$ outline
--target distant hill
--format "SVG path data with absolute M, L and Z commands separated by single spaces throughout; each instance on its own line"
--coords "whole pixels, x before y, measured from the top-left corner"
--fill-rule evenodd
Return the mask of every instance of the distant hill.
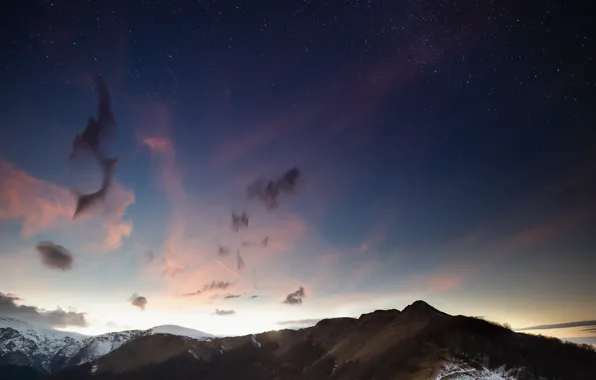
M 260 379 L 318 380 L 395 379 L 415 380 L 510 379 L 596 379 L 596 351 L 556 339 L 518 333 L 499 325 L 476 318 L 447 315 L 420 300 L 402 310 L 380 310 L 354 318 L 339 318 L 322 320 L 312 327 L 299 330 L 282 330 L 247 336 L 198 340 L 176 335 L 146 334 L 132 339 L 105 355 L 79 366 L 70 367 L 48 376 L 46 380 L 59 379 L 145 380 L 158 379 L 179 380 Z
M 34 379 L 47 374 L 56 372 L 64 368 L 73 367 L 96 359 L 118 348 L 125 343 L 143 336 L 152 336 L 158 334 L 166 334 L 186 337 L 186 339 L 213 339 L 212 335 L 200 331 L 173 325 L 159 326 L 146 330 L 134 330 L 108 333 L 96 336 L 90 336 L 69 332 L 60 331 L 39 327 L 17 319 L 5 317 L 0 317 L 0 380 Z

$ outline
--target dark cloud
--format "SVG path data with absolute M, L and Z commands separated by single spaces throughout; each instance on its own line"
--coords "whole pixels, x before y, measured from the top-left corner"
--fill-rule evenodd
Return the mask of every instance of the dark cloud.
M 216 309 L 215 312 L 216 315 L 220 316 L 224 316 L 236 314 L 236 312 L 235 311 L 230 309 L 231 310 Z
M 64 271 L 70 270 L 72 268 L 73 260 L 74 260 L 72 254 L 65 248 L 63 246 L 57 245 L 52 242 L 48 241 L 39 242 L 37 246 L 37 250 L 41 257 L 43 264 L 48 267 L 54 269 L 58 269 Z
M 150 250 L 146 252 L 144 256 L 146 260 L 146 261 L 150 263 L 154 261 L 155 257 L 154 251 Z
M 198 291 L 186 293 L 182 294 L 182 296 L 186 297 L 199 295 L 203 293 L 202 292 L 201 290 L 196 290 Z
M 134 293 L 129 299 L 132 305 L 138 307 L 142 310 L 144 310 L 147 304 L 147 300 L 146 297 L 140 296 L 136 293 Z
M 540 325 L 516 329 L 516 331 L 538 330 L 553 329 L 567 328 L 578 327 L 596 327 L 596 320 L 588 320 L 586 321 L 580 321 L 564 323 L 556 324 Z
M 78 151 L 82 149 L 89 151 L 94 157 L 98 158 L 103 157 L 100 141 L 102 137 L 108 137 L 114 134 L 116 123 L 111 108 L 110 96 L 106 86 L 99 75 L 94 76 L 95 86 L 99 100 L 98 107 L 98 116 L 97 120 L 92 117 L 88 119 L 86 127 L 82 133 L 76 135 L 73 141 L 71 153 L 68 160 L 72 160 Z
M 247 199 L 257 199 L 263 202 L 268 209 L 273 209 L 278 207 L 279 203 L 278 198 L 281 193 L 294 193 L 298 179 L 300 176 L 300 171 L 296 168 L 292 168 L 286 172 L 276 180 L 257 179 L 246 188 Z
M 229 255 L 230 251 L 228 248 L 221 245 L 219 245 L 218 250 L 218 255 L 221 256 L 225 256 Z
M 237 249 L 237 270 L 243 270 L 245 267 L 245 263 L 241 256 L 239 251 Z
M 298 305 L 302 304 L 303 298 L 307 296 L 304 289 L 301 285 L 296 291 L 291 293 L 287 295 L 285 299 L 282 303 L 293 305 Z
M 286 326 L 312 326 L 319 322 L 322 319 L 302 319 L 298 320 L 289 320 L 276 322 L 277 325 Z
M 102 168 L 103 179 L 101 188 L 96 192 L 88 194 L 81 194 L 75 191 L 77 199 L 75 211 L 73 215 L 73 219 L 83 212 L 104 199 L 112 180 L 115 166 L 119 158 L 108 158 L 103 155 L 101 148 L 100 139 L 114 135 L 116 124 L 111 108 L 110 96 L 106 86 L 100 76 L 94 76 L 95 86 L 99 100 L 97 121 L 93 116 L 89 118 L 86 127 L 82 133 L 76 135 L 73 141 L 71 153 L 69 157 L 69 161 L 73 159 L 77 152 L 81 149 L 89 151 Z
M 224 297 L 226 299 L 231 299 L 238 298 L 242 296 L 241 294 L 229 294 Z
M 259 295 L 253 295 L 249 298 L 254 299 L 259 297 Z
M 249 219 L 248 215 L 244 212 L 240 214 L 232 213 L 231 229 L 237 232 L 242 228 L 248 228 Z
M 86 320 L 86 313 L 78 312 L 73 309 L 66 311 L 59 307 L 54 310 L 46 310 L 32 306 L 22 305 L 17 305 L 15 301 L 22 301 L 22 299 L 12 294 L 7 294 L 0 292 L 0 315 L 11 317 L 28 322 L 33 324 L 51 328 L 62 328 L 72 326 L 86 327 L 88 324 Z
M 225 290 L 234 285 L 234 284 L 227 281 L 211 281 L 213 282 L 207 284 L 203 286 L 203 289 L 200 289 L 194 292 L 192 292 L 181 294 L 186 297 L 199 295 L 205 292 L 207 292 L 215 290 Z M 217 298 L 220 294 L 216 294 L 211 298 Z
M 263 247 L 267 247 L 267 246 L 269 242 L 269 238 L 267 235 L 266 237 L 262 239 L 260 243 L 252 243 L 249 241 L 242 241 L 241 244 L 242 247 L 248 247 L 253 246 L 260 245 Z
M 106 158 L 101 160 L 100 164 L 102 168 L 103 178 L 101 187 L 97 192 L 86 194 L 81 194 L 76 191 L 75 192 L 77 199 L 75 211 L 73 215 L 73 219 L 85 211 L 90 209 L 99 202 L 104 200 L 108 191 L 111 186 L 114 169 L 119 159 L 117 158 Z
M 582 332 L 595 333 L 596 333 L 596 327 L 589 327 L 591 328 L 582 329 Z
M 206 284 L 203 289 L 203 291 L 221 290 L 225 290 L 234 285 L 231 283 L 227 281 L 213 281 L 209 284 Z

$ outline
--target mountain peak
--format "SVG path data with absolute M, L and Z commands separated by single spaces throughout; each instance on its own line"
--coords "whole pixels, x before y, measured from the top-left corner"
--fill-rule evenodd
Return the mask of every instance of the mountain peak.
M 76 339 L 81 339 L 86 338 L 86 336 L 78 333 L 58 330 L 40 325 L 36 325 L 19 319 L 4 316 L 0 316 L 0 328 L 10 328 L 17 331 L 21 333 L 34 334 L 57 337 L 70 337 Z
M 147 334 L 151 335 L 156 334 L 168 334 L 188 337 L 196 339 L 209 339 L 216 338 L 212 335 L 198 330 L 180 326 L 176 325 L 159 325 L 147 330 Z
M 420 300 L 417 300 L 411 304 L 407 306 L 403 309 L 402 314 L 409 315 L 411 314 L 419 316 L 446 316 L 449 315 L 433 307 L 424 301 Z

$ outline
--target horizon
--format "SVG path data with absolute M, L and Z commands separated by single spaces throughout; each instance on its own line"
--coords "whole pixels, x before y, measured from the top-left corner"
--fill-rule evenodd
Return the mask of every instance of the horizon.
M 6 20 L 0 100 L 0 314 L 45 326 L 94 335 L 121 328 L 143 329 L 170 324 L 228 336 L 295 326 L 322 318 L 353 317 L 379 309 L 401 309 L 419 299 L 446 313 L 477 316 L 499 323 L 596 344 L 596 275 L 596 158 L 596 108 L 596 75 L 588 39 L 589 13 L 548 3 L 530 12 L 520 3 L 497 8 L 489 4 L 423 4 L 419 2 L 346 2 L 342 8 L 314 2 L 252 4 L 206 1 L 179 5 L 93 2 L 77 9 L 60 1 L 16 5 Z M 77 195 L 96 193 L 88 204 L 77 202 Z M 94 146 L 93 127 L 104 128 Z
M 484 320 L 490 323 L 495 323 L 516 333 L 521 333 L 540 336 L 543 335 L 555 337 L 563 341 L 567 341 L 577 344 L 587 344 L 596 347 L 596 342 L 581 336 L 582 331 L 582 321 L 578 322 L 564 323 L 556 325 L 546 325 L 523 327 L 516 328 L 511 326 L 506 322 L 498 322 L 489 320 L 481 316 L 465 316 L 471 318 L 475 318 Z M 197 328 L 180 325 L 166 324 L 154 326 L 144 329 L 126 329 L 120 328 L 100 333 L 92 334 L 65 329 L 46 327 L 14 318 L 0 315 L 0 318 L 3 318 L 23 322 L 34 327 L 73 334 L 75 334 L 86 337 L 92 337 L 106 334 L 131 331 L 145 331 L 155 329 L 161 327 L 178 327 L 199 332 L 217 338 L 234 337 L 252 335 L 287 329 L 296 330 L 313 327 L 321 321 L 330 318 L 324 318 L 309 320 L 292 321 L 295 323 L 286 323 L 291 327 L 283 327 L 287 324 L 280 324 L 279 328 L 265 331 L 255 331 L 247 333 L 230 335 L 222 334 L 216 334 Z M 355 316 L 335 317 L 338 318 L 351 318 L 358 319 L 364 315 L 380 311 L 396 310 L 403 313 L 403 309 L 388 308 L 375 310 Z M 416 300 L 406 306 L 410 306 L 414 303 L 423 302 L 432 308 L 433 306 L 422 300 Z M 560 334 L 560 328 L 567 330 L 567 334 Z M 595 321 L 584 321 L 589 322 L 588 326 L 592 325 Z M 569 331 L 576 331 L 576 333 L 570 332 Z M 578 327 L 574 330 L 573 327 Z

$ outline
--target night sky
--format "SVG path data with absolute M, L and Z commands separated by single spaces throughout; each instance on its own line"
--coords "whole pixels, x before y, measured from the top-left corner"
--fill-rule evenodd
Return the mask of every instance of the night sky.
M 545 1 L 531 6 L 512 1 L 214 1 L 30 1 L 7 5 L 0 17 L 0 286 L 0 313 L 88 334 L 173 323 L 217 334 L 239 334 L 306 325 L 325 317 L 354 316 L 380 308 L 399 308 L 421 298 L 444 312 L 477 316 L 519 327 L 579 322 L 571 327 L 533 331 L 596 343 L 596 284 L 596 61 L 589 3 Z M 81 154 L 67 161 L 74 137 L 98 111 L 93 78 L 97 74 L 104 78 L 118 130 L 101 145 L 110 156 L 119 158 L 112 183 L 103 201 L 74 221 L 75 193 L 95 191 L 101 186 L 102 171 L 90 155 Z M 248 199 L 246 189 L 255 179 L 275 180 L 295 166 L 301 172 L 293 192 L 280 192 L 278 207 L 270 209 L 258 199 Z M 249 225 L 231 229 L 232 213 L 248 215 Z

